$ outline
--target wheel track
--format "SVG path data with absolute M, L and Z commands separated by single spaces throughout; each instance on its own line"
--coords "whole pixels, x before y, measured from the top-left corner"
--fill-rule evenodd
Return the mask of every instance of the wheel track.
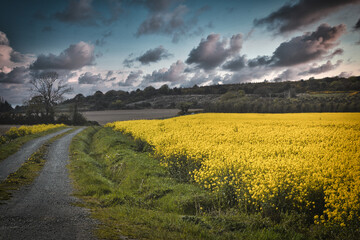
M 23 163 L 48 140 L 54 137 L 70 130 L 72 128 L 68 128 L 61 130 L 32 140 L 24 144 L 16 153 L 12 155 L 0 162 L 0 182 L 6 179 L 8 175 L 18 170 Z
M 32 184 L 15 193 L 12 199 L 6 204 L 0 206 L 0 239 L 95 239 L 92 233 L 96 223 L 89 218 L 89 213 L 84 209 L 73 205 L 78 201 L 75 197 L 71 196 L 72 188 L 68 173 L 66 166 L 69 160 L 69 146 L 72 138 L 85 128 L 81 128 L 61 138 L 53 143 L 49 148 L 47 156 L 47 160 L 40 174 Z

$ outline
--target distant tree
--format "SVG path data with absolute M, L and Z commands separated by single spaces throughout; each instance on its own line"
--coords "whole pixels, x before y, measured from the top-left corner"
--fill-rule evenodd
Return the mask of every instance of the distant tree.
M 0 112 L 8 112 L 12 110 L 13 110 L 12 106 L 3 98 L 0 95 Z
M 94 97 L 97 99 L 101 98 L 105 95 L 100 91 L 99 90 L 95 92 Z
M 85 117 L 78 111 L 78 106 L 77 101 L 74 105 L 72 116 L 72 122 L 71 120 L 72 125 L 86 125 L 87 121 Z
M 237 92 L 233 91 L 229 91 L 227 92 L 221 96 L 221 101 L 226 101 L 232 99 L 239 97 L 238 96 Z
M 238 89 L 238 93 L 239 97 L 245 97 L 245 95 L 246 95 L 244 90 L 240 89 L 239 91 Z
M 117 100 L 113 102 L 112 102 L 110 106 L 111 109 L 121 109 L 125 107 L 125 105 L 122 100 Z
M 42 117 L 46 114 L 43 113 L 45 112 L 44 110 L 43 97 L 41 96 L 35 96 L 30 99 L 30 100 L 25 102 L 24 104 L 27 106 L 26 109 L 26 116 L 28 117 L 33 116 L 38 117 Z
M 254 94 L 258 94 L 263 97 L 270 97 L 272 93 L 271 88 L 268 86 L 261 86 L 254 90 Z
M 166 95 L 169 94 L 170 89 L 168 85 L 166 84 L 162 85 L 159 89 L 159 93 L 162 94 Z
M 54 105 L 63 100 L 63 95 L 72 91 L 72 88 L 65 84 L 63 80 L 59 78 L 58 74 L 55 72 L 44 72 L 39 75 L 31 80 L 30 82 L 32 86 L 31 90 L 32 94 L 41 98 L 41 101 L 44 106 L 45 110 L 45 117 L 53 122 L 54 119 Z
M 181 110 L 179 114 L 183 115 L 188 113 L 188 111 L 191 105 L 191 103 L 187 102 L 180 102 L 177 106 L 177 108 Z
M 143 91 L 145 97 L 148 98 L 153 97 L 156 93 L 156 89 L 154 87 L 150 86 L 146 87 Z
M 80 93 L 81 94 L 77 94 L 74 98 L 74 100 L 79 101 L 81 101 L 85 99 L 85 96 L 84 95 Z

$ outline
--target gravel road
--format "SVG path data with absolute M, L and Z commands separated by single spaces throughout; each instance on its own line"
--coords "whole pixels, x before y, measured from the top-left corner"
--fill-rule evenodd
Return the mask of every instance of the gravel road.
M 69 146 L 71 139 L 84 128 L 81 128 L 67 135 L 56 141 L 50 146 L 45 165 L 40 174 L 32 184 L 15 193 L 7 204 L 0 205 L 0 239 L 95 239 L 92 233 L 96 223 L 90 219 L 87 210 L 73 205 L 79 201 L 75 197 L 71 196 L 72 188 L 68 173 L 66 166 L 69 159 Z
M 67 128 L 45 136 L 34 139 L 28 142 L 22 146 L 18 152 L 10 156 L 2 161 L 0 161 L 0 182 L 6 179 L 9 174 L 15 172 L 33 153 L 48 140 L 55 136 L 70 130 L 70 128 Z

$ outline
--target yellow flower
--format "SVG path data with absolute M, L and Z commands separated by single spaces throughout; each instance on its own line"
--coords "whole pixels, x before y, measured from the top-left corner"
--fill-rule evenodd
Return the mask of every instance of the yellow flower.
M 359 198 L 360 192 L 360 113 L 314 113 L 292 114 L 214 114 L 210 113 L 186 116 L 163 120 L 147 120 L 116 122 L 107 124 L 107 126 L 146 142 L 153 146 L 153 155 L 161 159 L 162 165 L 168 168 L 184 169 L 195 182 L 212 191 L 217 191 L 228 186 L 233 188 L 238 200 L 250 203 L 261 211 L 265 205 L 281 209 L 285 207 L 301 211 L 312 209 L 325 209 L 321 215 L 314 216 L 314 222 L 318 224 L 338 224 L 345 227 L 347 222 L 359 221 L 360 202 Z M 319 205 L 320 202 L 325 202 L 324 206 Z

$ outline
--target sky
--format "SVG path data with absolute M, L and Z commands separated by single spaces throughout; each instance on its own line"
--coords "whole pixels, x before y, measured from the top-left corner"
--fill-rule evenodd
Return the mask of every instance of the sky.
M 165 84 L 172 88 L 210 85 L 268 81 L 273 82 L 340 76 L 341 77 L 360 76 L 360 0 L 254 0 L 250 1 L 236 0 L 104 0 L 2 0 L 0 11 L 0 96 L 14 106 L 21 105 L 31 97 L 31 80 L 43 72 L 57 72 L 61 80 L 73 88 L 73 92 L 64 97 L 69 98 L 77 94 L 90 95 L 99 90 L 104 93 L 110 90 L 132 91 L 150 86 L 157 88 Z

